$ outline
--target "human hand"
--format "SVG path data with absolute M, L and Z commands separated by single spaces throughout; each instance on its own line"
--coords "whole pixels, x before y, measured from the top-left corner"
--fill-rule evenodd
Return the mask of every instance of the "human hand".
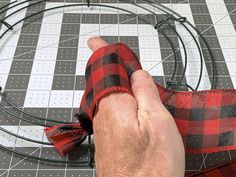
M 117 93 L 107 96 L 100 101 L 98 109 L 93 122 L 95 153 L 95 160 L 98 177 L 184 177 L 185 161 L 185 154 L 182 140 L 173 118 L 161 102 L 159 94 L 155 84 L 151 76 L 145 70 L 140 70 L 135 72 L 134 72 L 130 80 L 133 96 L 126 93 Z M 108 45 L 106 42 L 99 38 L 92 38 L 87 42 L 92 51 L 95 51 L 101 47 Z

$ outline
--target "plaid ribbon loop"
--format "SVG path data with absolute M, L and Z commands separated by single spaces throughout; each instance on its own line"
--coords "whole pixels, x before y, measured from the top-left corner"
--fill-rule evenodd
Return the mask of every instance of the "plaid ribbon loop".
M 187 91 L 180 92 L 165 88 L 157 84 L 156 84 L 159 91 L 162 102 L 170 112 L 174 118 L 183 140 L 186 152 L 197 153 L 208 153 L 226 150 L 236 149 L 236 90 L 232 89 L 224 90 L 218 90 L 196 91 L 191 92 Z M 100 100 L 107 95 L 113 93 L 120 92 L 132 94 L 129 80 L 133 72 L 142 69 L 141 65 L 137 57 L 133 51 L 129 49 L 126 45 L 120 43 L 118 44 L 110 45 L 99 49 L 92 55 L 87 64 L 85 73 L 86 83 L 86 88 L 81 103 L 79 111 L 76 115 L 81 123 L 77 123 L 69 125 L 61 125 L 54 127 L 45 130 L 46 135 L 60 153 L 64 154 L 70 151 L 77 146 L 80 139 L 85 135 L 92 134 L 92 126 L 93 118 L 96 113 L 98 104 Z

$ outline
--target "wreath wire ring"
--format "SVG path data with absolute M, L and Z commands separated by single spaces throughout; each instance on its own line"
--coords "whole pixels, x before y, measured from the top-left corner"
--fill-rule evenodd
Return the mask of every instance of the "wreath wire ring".
M 151 0 L 145 0 L 147 1 L 139 0 L 143 3 L 146 3 L 152 7 L 161 11 L 168 15 L 168 16 L 165 20 L 159 15 L 152 11 L 136 3 L 132 3 L 125 0 L 118 0 L 121 2 L 128 3 L 143 9 L 149 12 L 157 17 L 159 16 L 161 20 L 156 24 L 152 24 L 150 21 L 135 13 L 125 9 L 113 6 L 103 4 L 99 4 L 91 3 L 90 0 L 87 0 L 87 3 L 78 3 L 58 6 L 42 10 L 34 13 L 23 18 L 11 25 L 6 20 L 11 16 L 19 12 L 20 11 L 39 4 L 50 1 L 51 0 L 42 0 L 35 3 L 29 4 L 13 12 L 0 20 L 0 22 L 7 27 L 7 28 L 0 37 L 1 40 L 5 34 L 11 30 L 13 30 L 15 26 L 29 18 L 34 17 L 39 14 L 49 11 L 61 8 L 86 6 L 89 7 L 102 7 L 114 9 L 123 11 L 141 20 L 146 22 L 154 27 L 159 32 L 163 35 L 168 42 L 173 52 L 175 65 L 174 66 L 174 70 L 170 81 L 167 82 L 167 87 L 183 86 L 187 87 L 193 91 L 198 90 L 202 77 L 203 67 L 203 58 L 201 48 L 196 38 L 189 28 L 185 24 L 189 25 L 193 30 L 197 32 L 198 37 L 202 40 L 206 47 L 211 59 L 212 65 L 212 72 L 211 89 L 216 89 L 216 67 L 214 58 L 211 50 L 208 43 L 199 31 L 188 21 L 186 17 L 183 17 L 179 14 L 165 6 Z M 170 20 L 177 22 L 183 26 L 189 33 L 193 39 L 197 47 L 199 53 L 200 59 L 200 73 L 198 82 L 194 90 L 190 85 L 182 83 L 186 72 L 187 65 L 187 61 L 188 57 L 185 45 L 180 35 L 176 29 L 171 25 Z M 25 111 L 20 108 L 7 98 L 0 87 L 0 96 L 10 105 L 24 115 L 27 115 L 33 119 L 24 118 L 13 113 L 4 107 L 5 106 L 0 105 L 0 109 L 1 109 L 16 118 L 34 125 L 37 125 L 45 127 L 50 127 L 59 124 L 68 124 L 72 122 L 64 122 L 49 118 L 42 118 L 29 113 Z M 90 135 L 88 138 L 88 157 L 89 157 L 87 161 L 76 161 L 60 160 L 50 159 L 39 157 L 16 151 L 2 145 L 0 145 L 0 149 L 14 154 L 24 158 L 28 158 L 33 160 L 37 160 L 50 163 L 63 164 L 70 164 L 82 166 L 92 166 L 93 160 L 93 152 L 94 147 L 92 144 Z M 185 59 L 185 63 L 181 77 L 179 81 L 174 81 L 176 73 L 177 67 L 177 57 L 175 48 L 170 39 L 166 34 L 161 28 L 165 23 L 176 34 L 181 44 L 184 51 Z M 2 131 L 17 138 L 19 138 L 30 142 L 37 143 L 43 145 L 52 145 L 51 143 L 40 141 L 34 140 L 11 132 L 1 127 L 0 126 L 0 131 Z M 0 15 L 8 10 L 34 0 L 26 0 L 16 4 L 17 1 L 14 1 L 1 7 L 0 8 Z M 33 121 L 36 120 L 46 121 L 55 124 L 44 124 Z M 85 136 L 81 138 L 81 143 L 84 142 L 87 137 Z

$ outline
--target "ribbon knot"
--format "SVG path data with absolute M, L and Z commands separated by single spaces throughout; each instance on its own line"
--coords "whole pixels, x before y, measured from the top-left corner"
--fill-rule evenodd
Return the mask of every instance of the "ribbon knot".
M 81 144 L 86 138 L 88 134 L 81 126 L 80 123 L 75 123 L 73 124 L 66 124 L 58 125 L 53 127 L 45 128 L 45 133 L 48 139 L 54 146 L 57 151 L 62 155 L 64 155 L 68 153 Z

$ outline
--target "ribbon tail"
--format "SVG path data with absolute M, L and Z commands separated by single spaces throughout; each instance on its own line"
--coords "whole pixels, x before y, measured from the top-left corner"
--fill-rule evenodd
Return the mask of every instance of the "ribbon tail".
M 83 130 L 80 124 L 79 123 L 76 123 L 72 124 L 64 124 L 51 127 L 43 129 L 49 141 L 54 147 L 58 152 L 61 155 L 65 155 L 76 148 L 77 147 L 85 140 L 88 134 L 88 132 Z

